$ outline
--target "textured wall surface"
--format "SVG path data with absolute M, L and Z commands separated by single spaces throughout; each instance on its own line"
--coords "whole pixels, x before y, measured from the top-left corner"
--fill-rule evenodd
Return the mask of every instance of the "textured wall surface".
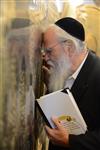
M 0 0 L 0 26 L 1 30 L 0 35 L 0 150 L 47 150 L 48 144 L 48 140 L 46 137 L 44 129 L 43 130 L 44 123 L 43 119 L 38 109 L 36 109 L 34 102 L 35 98 L 39 98 L 43 93 L 43 87 L 41 71 L 42 60 L 41 57 L 41 32 L 40 27 L 45 28 L 48 24 L 52 23 L 58 19 L 62 17 L 70 16 L 76 18 L 83 23 L 86 31 L 86 40 L 88 48 L 93 49 L 99 57 L 100 55 L 100 0 L 94 0 L 95 4 L 90 4 L 88 0 L 88 4 L 84 3 L 84 4 L 78 6 L 74 6 L 70 1 L 60 1 L 61 7 L 58 7 L 55 2 L 55 0 L 43 0 L 36 1 L 28 0 Z
M 40 94 L 41 82 L 41 32 L 38 28 L 37 26 L 31 24 L 29 20 L 27 19 L 21 19 L 17 18 L 12 20 L 10 29 L 9 30 L 6 35 L 5 43 L 4 56 L 4 60 L 2 57 L 3 76 L 2 75 L 3 80 L 2 101 L 0 104 L 1 111 L 0 116 L 0 149 L 11 150 L 33 150 L 35 145 L 35 134 L 34 130 L 35 126 L 35 98 L 39 97 L 41 93 Z

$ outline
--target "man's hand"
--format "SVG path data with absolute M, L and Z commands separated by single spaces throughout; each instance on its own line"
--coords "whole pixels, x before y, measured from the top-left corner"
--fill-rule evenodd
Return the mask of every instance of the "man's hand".
M 47 126 L 45 126 L 46 132 L 49 138 L 54 144 L 59 145 L 66 147 L 70 146 L 69 145 L 69 135 L 67 131 L 62 125 L 57 118 L 53 117 L 52 120 L 56 127 L 55 129 L 52 129 Z
M 47 87 L 48 87 L 48 85 L 50 74 L 50 70 L 49 66 L 45 60 L 44 58 L 44 54 L 42 57 L 43 61 L 43 67 L 42 65 L 43 73 L 43 80 Z

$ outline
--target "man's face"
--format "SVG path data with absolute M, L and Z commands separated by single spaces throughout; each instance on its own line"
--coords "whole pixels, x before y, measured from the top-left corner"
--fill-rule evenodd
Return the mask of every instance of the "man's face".
M 71 66 L 70 60 L 66 53 L 64 51 L 64 44 L 63 46 L 62 42 L 58 42 L 57 38 L 55 34 L 52 30 L 48 30 L 44 36 L 44 40 L 45 52 L 45 60 L 47 64 L 50 67 L 48 67 L 50 70 L 50 74 L 49 83 L 48 87 L 50 92 L 51 92 L 64 88 L 64 84 L 66 79 L 70 76 L 71 72 L 70 66 Z

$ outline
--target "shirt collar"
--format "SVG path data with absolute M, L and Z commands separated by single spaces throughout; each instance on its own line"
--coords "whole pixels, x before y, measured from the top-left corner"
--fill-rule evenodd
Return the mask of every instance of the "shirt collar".
M 86 59 L 88 55 L 88 53 L 87 53 L 84 59 L 78 68 L 69 78 L 69 79 L 72 78 L 75 80 L 77 77 L 82 67 L 85 62 Z

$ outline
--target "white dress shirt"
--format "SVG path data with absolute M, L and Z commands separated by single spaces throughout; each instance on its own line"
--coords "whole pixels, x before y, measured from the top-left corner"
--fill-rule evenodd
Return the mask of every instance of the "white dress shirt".
M 70 90 L 72 86 L 78 75 L 82 67 L 85 62 L 86 59 L 88 55 L 88 52 L 87 54 L 82 62 L 78 68 L 73 74 L 73 75 L 70 76 L 65 82 L 64 88 L 69 88 Z

